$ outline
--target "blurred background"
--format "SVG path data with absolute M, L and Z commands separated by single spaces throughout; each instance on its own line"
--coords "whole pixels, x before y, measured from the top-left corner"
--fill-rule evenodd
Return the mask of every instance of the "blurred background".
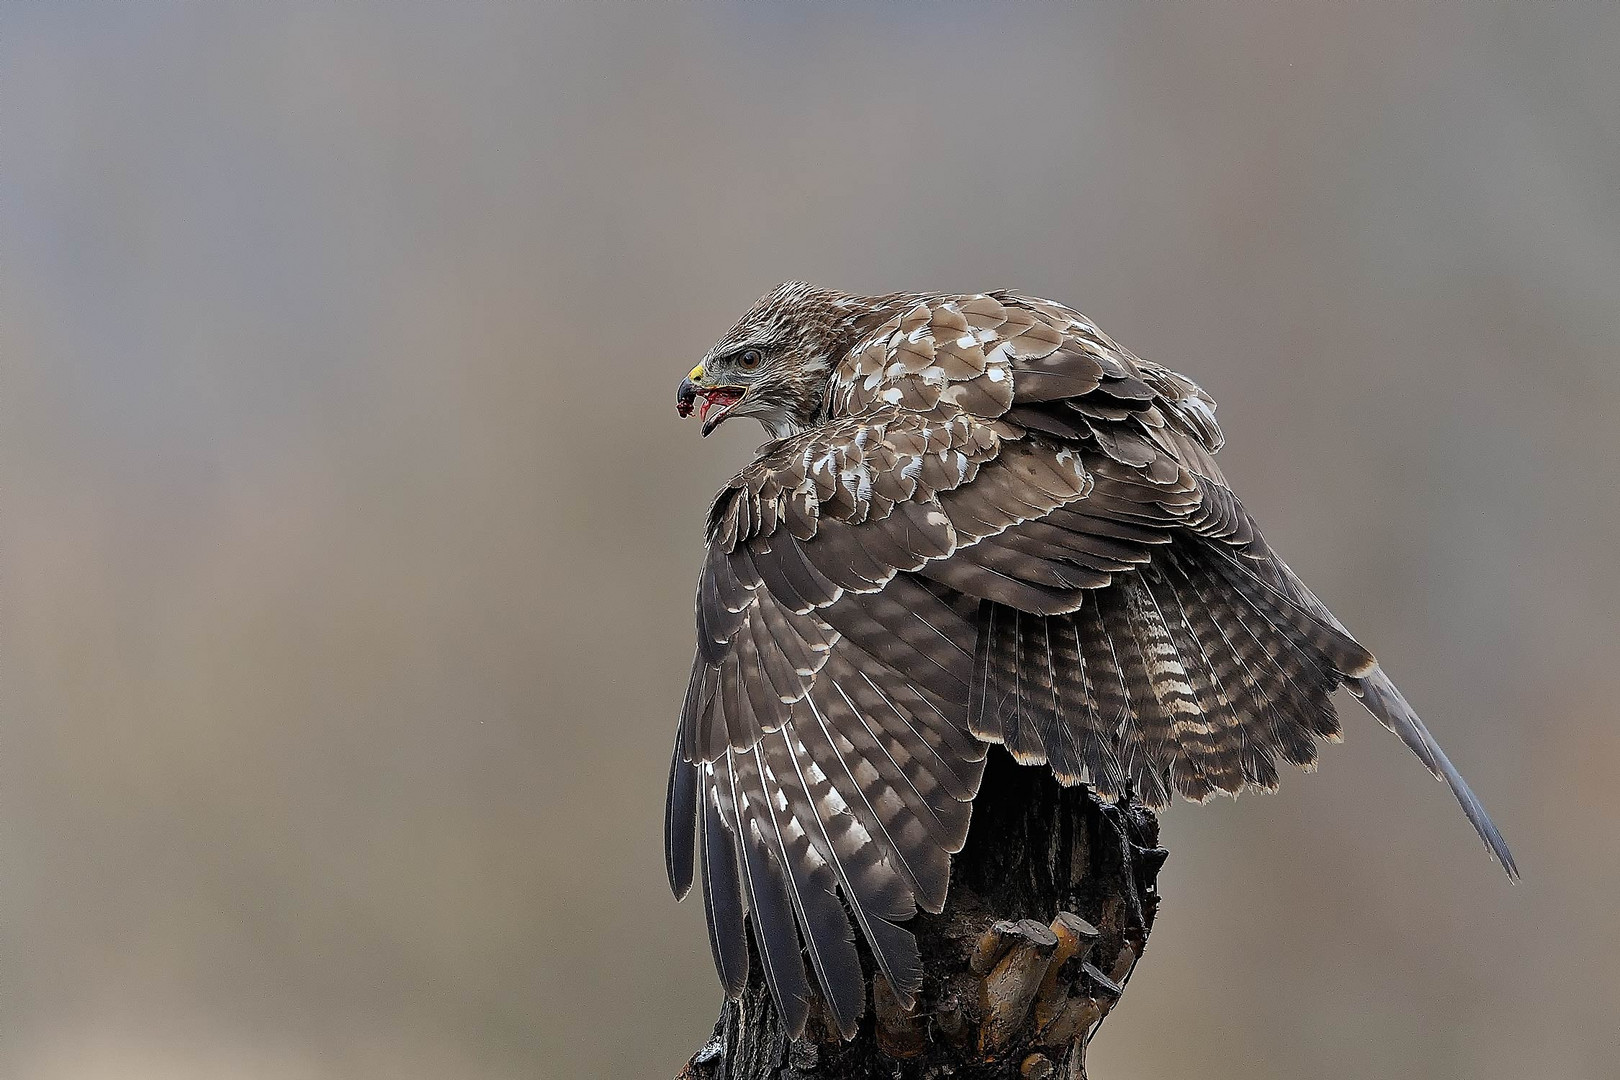
M 6 4 L 0 12 L 0 303 L 4 729 L 0 755 L 0 1075 L 36 1080 L 669 1077 L 706 1037 L 720 1001 L 697 901 L 674 904 L 663 881 L 660 824 L 668 750 L 692 650 L 692 600 L 707 500 L 763 437 L 742 422 L 705 441 L 672 408 L 677 379 L 757 296 L 788 277 L 854 290 L 1019 288 L 1074 304 L 1137 353 L 1189 373 L 1222 402 L 1227 470 L 1281 552 L 1385 662 L 1494 812 L 1526 875 L 1510 888 L 1441 786 L 1348 698 L 1345 743 L 1277 794 L 1168 812 L 1164 907 L 1147 958 L 1092 1050 L 1098 1080 L 1199 1077 L 1610 1078 L 1620 1074 L 1620 762 L 1617 531 L 1620 527 L 1620 8 L 1608 5 L 1254 3 L 1065 5 Z

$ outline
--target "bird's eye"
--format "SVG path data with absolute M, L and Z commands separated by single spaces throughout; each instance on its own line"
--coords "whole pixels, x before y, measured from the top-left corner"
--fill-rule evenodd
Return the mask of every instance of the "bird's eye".
M 762 352 L 756 348 L 749 348 L 740 353 L 737 361 L 740 368 L 750 370 L 757 368 L 762 360 Z

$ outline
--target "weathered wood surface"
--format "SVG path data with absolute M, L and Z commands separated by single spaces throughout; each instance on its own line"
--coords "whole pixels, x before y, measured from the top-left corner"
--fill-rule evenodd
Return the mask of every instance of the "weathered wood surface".
M 710 1040 L 690 1060 L 676 1080 L 852 1080 L 878 1077 L 902 1080 L 1083 1079 L 1085 1047 L 1116 1001 L 1144 948 L 1157 911 L 1156 875 L 1167 853 L 1157 847 L 1158 825 L 1152 813 L 1136 802 L 1102 803 L 1086 788 L 1063 789 L 1045 768 L 1021 768 L 998 748 L 992 750 L 966 847 L 954 860 L 949 900 L 941 915 L 920 915 L 908 925 L 918 936 L 927 974 L 914 1011 L 904 1012 L 879 979 L 857 1039 L 846 1043 L 815 1008 L 804 1040 L 787 1040 L 755 962 L 742 1000 L 725 1003 Z M 873 968 L 862 950 L 869 980 Z

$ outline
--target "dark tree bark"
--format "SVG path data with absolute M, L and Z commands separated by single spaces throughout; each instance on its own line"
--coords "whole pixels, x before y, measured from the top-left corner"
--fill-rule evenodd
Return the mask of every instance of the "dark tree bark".
M 993 747 L 965 849 L 954 859 L 948 904 L 940 915 L 921 914 L 908 925 L 918 939 L 927 974 L 914 1010 L 904 1011 L 880 978 L 872 989 L 870 1009 L 855 1040 L 845 1043 L 816 1006 L 803 1040 L 787 1039 L 755 961 L 741 1001 L 726 1001 L 709 1042 L 694 1055 L 676 1080 L 852 1080 L 869 1078 L 983 1080 L 1008 1077 L 1083 1080 L 1086 1045 L 1119 996 L 1147 941 L 1158 903 L 1154 881 L 1167 853 L 1157 847 L 1158 825 L 1152 813 L 1132 799 L 1106 804 L 1085 788 L 1062 789 L 1045 768 L 1020 768 L 1001 749 Z M 869 982 L 873 965 L 862 950 Z

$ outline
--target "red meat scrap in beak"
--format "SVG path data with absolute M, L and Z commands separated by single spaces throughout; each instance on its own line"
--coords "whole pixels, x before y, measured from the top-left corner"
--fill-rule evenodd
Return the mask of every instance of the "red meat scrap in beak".
M 701 399 L 701 404 L 696 406 L 702 426 L 702 435 L 707 436 L 721 423 L 746 394 L 746 388 L 737 386 L 702 386 L 694 382 L 690 375 L 679 385 L 677 400 L 677 412 L 683 418 L 691 415 L 697 402 Z M 710 412 L 718 409 L 711 419 Z

